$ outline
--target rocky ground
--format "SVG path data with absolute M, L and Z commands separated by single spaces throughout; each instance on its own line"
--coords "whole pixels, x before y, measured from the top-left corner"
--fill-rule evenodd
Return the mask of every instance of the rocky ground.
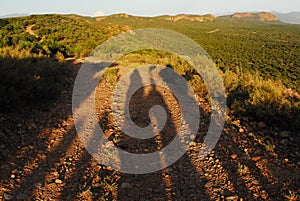
M 206 158 L 199 158 L 198 153 L 209 124 L 210 107 L 203 99 L 199 98 L 201 117 L 200 128 L 195 141 L 191 143 L 186 153 L 176 163 L 158 172 L 141 175 L 133 175 L 121 173 L 98 163 L 84 148 L 77 135 L 72 117 L 72 84 L 76 74 L 77 66 L 72 80 L 62 93 L 62 97 L 48 110 L 26 110 L 11 114 L 0 114 L 0 200 L 241 200 L 299 200 L 299 166 L 299 134 L 281 130 L 275 126 L 270 127 L 263 122 L 258 122 L 249 117 L 237 118 L 231 115 L 227 115 L 226 124 L 218 144 Z M 97 113 L 101 127 L 112 141 L 111 146 L 116 146 L 130 152 L 145 153 L 159 150 L 173 139 L 175 131 L 178 127 L 176 120 L 157 137 L 151 140 L 135 140 L 125 135 L 116 128 L 111 117 L 110 100 L 113 87 L 109 82 L 101 82 L 97 90 L 96 101 Z M 162 88 L 145 87 L 137 92 L 130 103 L 132 110 L 132 117 L 137 125 L 145 126 L 149 120 L 145 118 L 147 110 L 153 102 L 160 103 L 170 111 L 170 119 L 176 119 L 178 107 L 176 101 L 169 92 Z

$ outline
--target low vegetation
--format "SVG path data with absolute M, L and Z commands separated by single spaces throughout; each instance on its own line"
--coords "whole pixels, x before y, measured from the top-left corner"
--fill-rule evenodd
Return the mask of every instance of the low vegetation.
M 175 22 L 166 20 L 162 17 L 150 18 L 137 17 L 126 15 L 114 15 L 98 20 L 94 18 L 83 17 L 74 15 L 34 15 L 33 16 L 5 19 L 1 19 L 0 23 L 1 89 L 1 110 L 12 108 L 12 105 L 25 105 L 29 103 L 36 103 L 45 102 L 59 96 L 59 92 L 69 74 L 65 63 L 66 58 L 81 58 L 86 56 L 98 45 L 109 37 L 131 29 L 152 27 L 170 29 L 184 34 L 198 42 L 211 56 L 223 76 L 228 98 L 228 105 L 231 113 L 235 115 L 246 116 L 282 127 L 298 131 L 300 123 L 299 88 L 300 83 L 299 54 L 299 26 L 286 24 L 279 22 L 265 22 L 238 20 L 227 18 L 217 18 L 210 22 L 201 22 L 182 19 Z M 206 87 L 200 76 L 184 61 L 162 52 L 144 50 L 124 57 L 119 65 L 128 66 L 143 63 L 155 63 L 171 67 L 187 79 L 195 91 L 204 97 L 208 97 Z M 116 82 L 115 69 L 110 69 L 106 74 L 107 78 Z
M 60 96 L 60 93 L 66 83 L 67 79 L 70 75 L 70 70 L 65 63 L 58 63 L 55 59 L 42 57 L 41 55 L 33 55 L 26 51 L 19 51 L 17 57 L 15 54 L 16 50 L 7 48 L 6 47 L 0 56 L 0 71 L 1 69 L 0 78 L 0 111 L 13 111 L 18 110 L 25 106 L 38 106 L 47 107 L 50 102 Z
M 236 116 L 248 116 L 257 121 L 263 121 L 271 125 L 275 125 L 285 129 L 300 130 L 300 96 L 296 91 L 288 90 L 284 84 L 281 81 L 270 78 L 265 79 L 260 75 L 258 71 L 241 71 L 243 70 L 238 68 L 235 70 L 228 70 L 224 72 L 220 71 L 222 75 L 227 95 L 227 101 L 230 113 Z M 141 51 L 125 56 L 118 61 L 119 67 L 136 67 L 154 63 L 164 66 L 170 67 L 187 80 L 195 92 L 209 101 L 209 96 L 207 87 L 199 74 L 185 61 L 177 56 L 162 52 L 146 50 L 145 51 Z
M 286 128 L 286 129 L 291 128 L 298 130 L 300 129 L 300 99 L 299 94 L 291 95 L 281 81 L 269 78 L 267 79 L 263 79 L 258 72 L 254 72 L 248 71 L 244 73 L 240 72 L 226 71 L 223 75 L 224 79 L 224 83 L 227 90 L 228 97 L 227 99 L 230 110 L 234 114 L 252 117 L 259 121 L 259 119 L 273 125 Z

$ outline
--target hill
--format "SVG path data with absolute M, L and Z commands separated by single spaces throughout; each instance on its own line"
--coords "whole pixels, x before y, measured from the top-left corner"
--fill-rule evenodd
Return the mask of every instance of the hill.
M 300 12 L 296 12 L 284 13 L 274 12 L 276 11 L 272 12 L 273 14 L 277 16 L 280 21 L 288 23 L 296 24 L 300 24 Z
M 236 13 L 229 16 L 229 17 L 233 18 L 244 19 L 251 20 L 268 21 L 275 21 L 277 20 L 277 16 L 271 13 L 265 12 L 254 12 L 252 13 Z
M 164 20 L 169 20 L 175 22 L 179 21 L 180 20 L 186 20 L 194 22 L 194 21 L 197 22 L 202 22 L 211 21 L 215 20 L 216 17 L 212 15 L 202 15 L 204 16 L 198 15 L 193 15 L 181 14 L 177 14 L 179 15 L 171 16 L 161 16 L 157 18 L 159 18 L 166 19 Z
M 28 16 L 31 14 L 23 13 L 14 13 L 16 14 L 12 14 L 0 16 L 0 18 L 10 18 L 19 17 Z
M 220 17 L 216 18 L 211 15 L 201 16 L 189 15 L 146 17 L 141 17 L 124 14 L 118 14 L 107 16 L 99 20 L 99 18 L 84 17 L 76 15 L 34 15 L 25 17 L 2 19 L 0 33 L 0 44 L 3 54 L 8 54 L 15 55 L 22 51 L 33 57 L 47 57 L 56 58 L 61 61 L 72 58 L 75 59 L 84 57 L 102 42 L 114 35 L 130 30 L 141 28 L 162 28 L 172 30 L 184 34 L 197 42 L 208 52 L 219 69 L 223 72 L 232 71 L 236 73 L 247 73 L 258 74 L 264 79 L 270 79 L 282 82 L 285 87 L 299 92 L 300 78 L 299 59 L 299 26 L 282 23 L 278 21 L 271 21 L 251 20 L 244 20 L 234 17 Z M 256 14 L 254 18 L 266 16 L 264 14 Z M 273 114 L 280 116 L 278 111 L 285 110 L 282 108 Z M 259 114 L 260 118 L 265 118 L 262 113 Z M 275 108 L 284 106 L 278 104 Z M 291 107 L 287 105 L 283 107 Z

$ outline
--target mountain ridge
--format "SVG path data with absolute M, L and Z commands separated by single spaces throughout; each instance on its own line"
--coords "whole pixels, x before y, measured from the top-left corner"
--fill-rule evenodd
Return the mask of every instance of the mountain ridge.
M 232 15 L 230 15 L 230 17 L 235 18 L 242 18 L 255 20 L 264 21 L 277 21 L 277 16 L 271 13 L 267 12 L 257 12 L 259 13 L 253 12 L 254 13 L 250 12 L 245 12 L 247 13 L 235 13 Z
M 296 24 L 300 24 L 300 12 L 294 11 L 296 12 L 281 13 L 276 11 L 272 11 L 272 13 L 276 15 L 280 21 L 287 23 Z
M 163 18 L 166 20 L 174 21 L 175 22 L 181 20 L 197 21 L 199 22 L 208 21 L 212 21 L 217 18 L 227 17 L 236 18 L 249 19 L 263 21 L 276 21 L 278 20 L 286 23 L 295 24 L 300 24 L 300 12 L 296 11 L 292 12 L 284 13 L 276 11 L 264 12 L 266 11 L 252 11 L 250 12 L 223 12 L 222 14 L 218 13 L 207 14 L 201 15 L 203 14 L 186 14 L 184 13 L 172 15 L 160 15 L 148 17 L 149 18 Z M 109 16 L 122 17 L 127 18 L 131 16 L 140 17 L 146 17 L 144 16 L 137 16 L 124 13 L 115 13 L 117 14 L 112 14 L 104 16 L 84 16 L 87 17 L 95 18 L 99 21 Z M 0 19 L 10 18 L 23 17 L 33 15 L 37 15 L 33 13 L 32 14 L 26 13 L 14 13 L 0 16 Z M 64 15 L 66 14 L 61 14 L 57 13 L 60 15 Z M 73 14 L 76 15 L 78 14 Z

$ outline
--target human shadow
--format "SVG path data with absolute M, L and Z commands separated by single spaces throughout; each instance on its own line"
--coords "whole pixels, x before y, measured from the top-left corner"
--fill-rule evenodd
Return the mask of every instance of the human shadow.
M 285 184 L 284 180 L 288 181 L 292 178 L 296 181 L 298 176 L 293 175 L 296 169 L 286 164 L 278 164 L 280 156 L 275 155 L 271 151 L 266 151 L 264 147 L 252 139 L 252 132 L 239 133 L 238 129 L 234 128 L 231 124 L 227 123 L 225 127 L 227 131 L 229 127 L 231 132 L 224 132 L 220 139 L 220 144 L 219 142 L 215 149 L 215 157 L 220 160 L 224 169 L 228 174 L 228 176 L 235 189 L 235 193 L 240 197 L 249 200 L 255 200 L 259 199 L 264 200 L 280 200 L 285 199 L 283 195 L 285 190 L 282 188 Z M 291 183 L 290 189 L 294 188 L 297 189 L 297 185 L 295 182 L 294 187 Z M 283 175 L 287 175 L 285 179 L 282 178 Z M 250 129 L 245 127 L 246 130 Z
M 219 159 L 221 167 L 227 174 L 228 179 L 234 187 L 233 191 L 224 192 L 220 191 L 218 197 L 212 197 L 208 187 L 211 183 L 216 188 L 222 188 L 222 184 L 215 181 L 210 175 L 206 175 L 206 168 L 217 168 L 212 164 L 201 161 L 197 164 L 190 156 L 196 153 L 191 149 L 169 167 L 164 166 L 168 157 L 164 155 L 154 158 L 162 169 L 144 174 L 128 174 L 119 172 L 99 163 L 92 156 L 82 145 L 73 124 L 72 113 L 72 84 L 67 83 L 62 90 L 63 96 L 47 110 L 39 108 L 30 112 L 17 110 L 13 115 L 9 113 L 1 113 L 1 131 L 3 135 L 0 140 L 9 154 L 5 154 L 0 163 L 1 193 L 9 194 L 11 199 L 33 200 L 38 199 L 75 200 L 84 199 L 99 200 L 103 199 L 114 200 L 211 200 L 234 194 L 241 198 L 250 199 L 257 199 L 258 192 L 255 188 L 266 191 L 267 197 L 258 197 L 258 199 L 269 198 L 273 200 L 283 199 L 282 190 L 278 190 L 284 185 L 284 180 L 274 173 L 276 168 L 267 167 L 277 183 L 273 184 L 263 172 L 260 164 L 267 158 L 270 162 L 274 157 L 270 154 L 264 154 L 264 158 L 257 162 L 250 158 L 256 156 L 253 151 L 248 157 L 244 149 L 251 150 L 262 149 L 243 133 L 238 135 L 238 131 L 226 124 L 226 128 L 237 133 L 231 135 L 223 134 L 215 150 L 214 160 Z M 139 139 L 129 136 L 115 125 L 115 120 L 112 116 L 110 101 L 107 101 L 114 88 L 102 87 L 97 96 L 101 97 L 103 107 L 98 110 L 98 122 L 109 142 L 110 146 L 115 146 L 127 152 L 137 154 L 147 154 L 160 151 L 174 140 L 180 127 L 179 119 L 186 119 L 184 115 L 180 115 L 180 109 L 178 101 L 169 89 L 159 86 L 155 79 L 150 79 L 150 84 L 139 88 L 127 101 L 130 117 L 136 125 L 143 128 L 148 126 L 151 122 L 149 112 L 153 106 L 160 105 L 166 116 L 165 126 L 160 130 L 153 129 L 156 135 L 149 139 Z M 195 137 L 195 142 L 201 142 L 204 136 L 205 130 L 201 123 L 209 124 L 209 115 L 200 108 L 201 115 L 200 128 Z M 143 86 L 143 77 L 136 69 L 130 77 L 130 84 L 135 83 Z M 247 166 L 250 174 L 240 174 L 238 171 L 240 164 Z M 127 166 L 126 157 L 119 153 L 120 165 Z M 87 99 L 91 94 L 87 90 L 81 101 Z M 184 96 L 191 98 L 186 89 L 182 87 Z M 167 83 L 163 69 L 159 76 Z M 287 164 L 285 169 L 290 171 L 294 169 Z M 238 159 L 232 159 L 232 154 L 238 154 Z M 159 119 L 158 115 L 163 113 L 154 113 L 154 118 Z M 98 73 L 96 68 L 91 74 Z M 250 142 L 246 147 L 244 141 Z M 70 82 L 74 82 L 75 76 Z M 95 103 L 101 106 L 101 102 Z M 81 120 L 79 124 L 85 124 Z M 247 180 L 246 175 L 251 178 Z M 253 184 L 248 182 L 253 180 Z M 207 166 L 200 167 L 203 164 Z
M 68 81 L 62 87 L 57 100 L 53 101 L 49 108 L 41 107 L 37 107 L 33 110 L 34 102 L 29 106 L 15 109 L 12 113 L 5 112 L 1 113 L 1 125 L 5 128 L 1 134 L 5 137 L 1 138 L 1 143 L 5 144 L 5 151 L 0 163 L 1 187 L 1 198 L 8 199 L 30 200 L 41 199 L 71 200 L 78 199 L 86 191 L 91 187 L 91 183 L 95 178 L 96 172 L 100 172 L 99 175 L 104 178 L 113 174 L 113 171 L 100 170 L 98 165 L 92 159 L 91 155 L 85 150 L 77 136 L 72 117 L 72 93 L 74 80 L 80 66 L 67 63 L 68 67 L 74 73 L 69 77 L 65 77 Z M 98 187 L 98 192 L 104 192 L 105 185 Z M 28 59 L 26 65 L 36 61 L 36 59 Z M 20 73 L 27 69 L 18 68 Z M 30 67 L 29 73 L 36 73 Z M 16 61 L 17 65 L 25 61 Z M 11 62 L 10 58 L 4 62 Z M 83 99 L 89 96 L 88 92 Z M 98 197 L 105 196 L 100 193 Z M 89 173 L 92 168 L 93 174 Z M 102 64 L 103 67 L 107 64 Z M 94 71 L 97 72 L 97 67 Z M 20 94 L 24 93 L 21 90 Z
M 189 158 L 188 154 L 184 154 L 179 160 L 170 166 L 154 172 L 142 174 L 132 174 L 120 173 L 121 177 L 118 190 L 118 200 L 210 200 L 206 194 L 205 189 L 206 180 L 200 178 Z M 142 86 L 133 95 L 127 99 L 129 107 L 131 120 L 137 125 L 141 127 L 145 127 L 149 125 L 151 121 L 149 117 L 149 110 L 156 105 L 160 105 L 165 111 L 167 117 L 165 125 L 162 130 L 156 133 L 156 136 L 149 139 L 138 139 L 127 136 L 123 132 L 120 142 L 116 145 L 129 152 L 136 153 L 142 153 L 146 154 L 159 151 L 170 144 L 177 134 L 180 126 L 179 119 L 180 110 L 178 106 L 178 102 L 169 89 L 157 86 L 153 80 L 151 85 L 143 86 L 142 77 L 138 70 L 134 70 L 130 78 L 132 85 L 137 85 Z M 155 158 L 162 167 L 166 160 L 167 156 L 163 156 Z M 126 166 L 126 159 L 120 155 L 121 165 L 124 160 Z
M 6 62 L 8 66 L 0 66 L 4 68 L 10 67 L 13 68 L 4 73 L 8 78 L 0 81 L 5 82 L 17 72 L 21 74 L 16 80 L 12 80 L 7 83 L 12 85 L 10 89 L 8 88 L 7 95 L 13 96 L 12 91 L 16 88 L 20 90 L 15 93 L 15 97 L 3 101 L 13 100 L 5 107 L 1 107 L 2 125 L 6 128 L 3 133 L 5 138 L 1 138 L 1 142 L 5 144 L 5 151 L 1 163 L 1 185 L 8 187 L 7 192 L 13 197 L 19 194 L 23 195 L 24 199 L 34 196 L 32 193 L 37 187 L 36 185 L 43 185 L 44 181 L 44 177 L 55 164 L 66 150 L 69 142 L 73 142 L 74 134 L 68 134 L 71 129 L 66 125 L 64 129 L 62 123 L 68 121 L 68 118 L 71 114 L 71 99 L 66 95 L 60 95 L 72 85 L 68 80 L 72 77 L 69 73 L 74 66 L 68 66 L 68 64 L 59 64 L 54 59 L 38 58 L 30 58 L 15 60 L 11 58 L 6 58 L 1 60 L 1 65 Z M 50 96 L 58 95 L 48 99 L 42 94 L 35 94 L 44 89 L 46 93 L 59 86 L 50 82 L 57 78 L 61 85 L 54 92 L 47 94 Z M 66 141 L 62 143 L 52 150 L 49 149 L 56 139 L 66 137 Z M 61 69 L 61 75 L 54 75 Z M 34 74 L 37 78 L 33 80 L 28 78 L 34 78 Z M 49 84 L 49 87 L 44 88 L 42 87 Z M 42 79 L 39 83 L 38 76 Z M 57 137 L 52 133 L 57 132 Z M 29 79 L 30 80 L 23 80 L 24 77 Z M 7 106 L 15 107 L 10 109 Z M 60 132 L 57 126 L 61 127 Z M 38 70 L 33 68 L 37 68 L 40 66 Z M 31 98 L 35 98 L 34 102 Z M 58 101 L 61 104 L 57 105 Z M 29 87 L 29 89 L 24 88 Z

